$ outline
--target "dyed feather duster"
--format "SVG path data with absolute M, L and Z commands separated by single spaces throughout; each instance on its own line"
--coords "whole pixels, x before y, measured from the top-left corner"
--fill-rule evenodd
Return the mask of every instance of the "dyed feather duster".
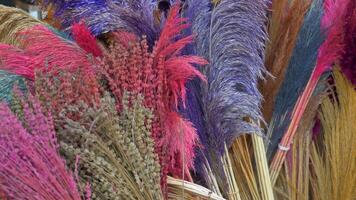
M 268 131 L 272 134 L 268 148 L 268 157 L 271 158 L 278 145 L 278 144 L 291 120 L 292 111 L 300 93 L 302 92 L 308 81 L 315 66 L 319 49 L 325 37 L 320 29 L 322 13 L 322 0 L 314 0 L 312 5 L 305 17 L 302 27 L 298 35 L 297 41 L 282 85 L 275 102 L 271 123 Z
M 234 138 L 245 133 L 260 133 L 259 127 L 253 125 L 246 120 L 247 117 L 254 121 L 262 120 L 261 114 L 259 108 L 261 101 L 261 96 L 257 88 L 257 80 L 263 76 L 264 69 L 263 60 L 264 43 L 266 37 L 264 25 L 265 21 L 265 3 L 261 1 L 250 2 L 244 1 L 235 2 L 223 1 L 212 11 L 211 21 L 209 51 L 209 56 L 210 64 L 204 71 L 208 79 L 208 85 L 204 87 L 203 93 L 204 107 L 210 140 L 214 145 L 214 149 L 222 154 L 224 143 L 231 144 Z M 246 38 L 250 38 L 249 43 L 245 43 Z
M 292 1 L 286 0 L 275 0 L 272 4 L 272 14 L 269 25 L 269 35 L 270 39 L 267 43 L 265 64 L 268 71 L 274 77 L 267 77 L 267 79 L 261 83 L 261 87 L 260 88 L 264 98 L 262 105 L 263 114 L 266 121 L 270 122 L 272 115 L 276 96 L 285 77 L 285 74 L 296 43 L 298 34 L 303 24 L 305 14 L 308 10 L 311 4 L 312 0 L 296 0 Z
M 52 120 L 50 116 L 46 117 L 42 112 L 39 102 L 29 95 L 29 99 L 32 107 L 27 103 L 23 104 L 23 110 L 25 118 L 24 125 L 14 116 L 6 105 L 0 103 L 0 136 L 0 148 L 1 152 L 0 163 L 0 170 L 1 190 L 11 199 L 20 199 L 43 200 L 49 199 L 68 200 L 80 200 L 81 196 L 78 190 L 72 174 L 66 169 L 64 160 L 59 157 L 57 150 L 58 146 Z
M 337 62 L 341 55 L 343 47 L 344 29 L 345 18 L 347 15 L 347 7 L 351 1 L 347 0 L 341 0 L 337 1 L 324 1 L 325 13 L 322 20 L 322 27 L 327 30 L 327 36 L 325 41 L 320 48 L 318 53 L 318 57 L 315 69 L 312 72 L 303 92 L 298 98 L 291 114 L 291 120 L 281 141 L 279 146 L 280 146 L 271 163 L 270 169 L 272 174 L 271 176 L 274 183 L 276 179 L 280 170 L 286 154 L 286 152 L 283 148 L 287 148 L 287 152 L 289 147 L 292 142 L 298 126 L 306 107 L 321 76 L 324 72 L 330 69 L 335 62 Z
M 90 32 L 87 27 L 83 22 L 81 22 L 72 25 L 71 30 L 72 36 L 78 45 L 84 50 L 88 53 L 90 53 L 94 56 L 97 57 L 101 57 L 102 55 L 102 51 L 98 45 L 95 38 Z

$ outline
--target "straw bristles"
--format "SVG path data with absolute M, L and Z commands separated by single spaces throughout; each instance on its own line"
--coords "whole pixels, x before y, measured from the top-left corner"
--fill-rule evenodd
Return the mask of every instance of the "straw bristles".
M 333 99 L 327 99 L 323 102 L 320 116 L 323 129 L 323 136 L 320 143 L 314 142 L 312 145 L 311 153 L 312 171 L 311 179 L 312 193 L 312 198 L 316 200 L 335 199 L 354 199 L 355 195 L 354 191 L 356 184 L 356 161 L 355 157 L 356 135 L 356 103 L 356 92 L 351 84 L 341 73 L 338 69 L 334 71 L 334 77 L 336 84 L 336 92 Z
M 19 44 L 19 36 L 17 33 L 31 27 L 41 24 L 43 23 L 33 18 L 28 14 L 21 10 L 16 8 L 12 8 L 0 5 L 0 43 L 4 43 L 6 44 L 18 46 Z
M 242 200 L 257 200 L 261 199 L 258 188 L 258 185 L 255 173 L 253 167 L 253 152 L 250 148 L 251 144 L 251 135 L 242 135 L 235 140 L 230 149 L 229 153 L 232 160 L 232 164 L 234 172 L 235 178 L 237 180 L 237 184 L 240 191 L 240 195 Z
M 324 93 L 319 93 L 321 94 L 314 95 L 309 102 L 305 112 L 299 125 L 296 133 L 296 137 L 291 150 L 287 156 L 286 168 L 287 172 L 286 174 L 287 178 L 288 190 L 288 195 L 290 200 L 309 200 L 309 180 L 310 174 L 309 170 L 310 158 L 310 145 L 312 137 L 312 133 L 316 115 L 320 104 L 324 96 Z

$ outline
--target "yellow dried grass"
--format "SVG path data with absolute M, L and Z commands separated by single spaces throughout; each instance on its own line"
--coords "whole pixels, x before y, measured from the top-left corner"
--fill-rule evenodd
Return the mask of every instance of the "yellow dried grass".
M 6 44 L 18 46 L 19 44 L 18 37 L 19 37 L 17 33 L 27 28 L 37 25 L 41 24 L 43 23 L 33 18 L 28 14 L 21 10 L 16 8 L 12 8 L 0 5 L 0 43 L 4 43 Z
M 334 99 L 327 99 L 323 101 L 320 115 L 323 129 L 323 134 L 320 142 L 313 142 L 311 149 L 311 158 L 312 166 L 311 177 L 312 199 L 317 200 L 348 200 L 355 199 L 356 175 L 356 91 L 352 84 L 343 76 L 338 69 L 334 71 L 334 77 L 336 85 L 336 94 Z

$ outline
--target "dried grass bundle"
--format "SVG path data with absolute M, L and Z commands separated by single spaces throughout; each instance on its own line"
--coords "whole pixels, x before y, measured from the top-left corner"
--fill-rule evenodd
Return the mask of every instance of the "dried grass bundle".
M 12 8 L 0 5 L 0 43 L 4 43 L 6 44 L 18 46 L 20 45 L 18 33 L 28 28 L 38 25 L 42 24 L 43 23 L 33 18 L 27 13 L 21 10 L 16 8 Z
M 138 98 L 129 102 L 128 96 L 124 95 L 123 100 L 123 106 L 119 116 L 116 112 L 115 103 L 113 99 L 106 95 L 101 102 L 101 106 L 97 108 L 91 108 L 84 104 L 79 107 L 69 107 L 63 113 L 60 124 L 67 124 L 58 130 L 61 151 L 73 169 L 77 165 L 82 187 L 87 180 L 91 183 L 93 199 L 108 200 L 120 199 L 145 200 L 157 200 L 162 199 L 162 195 L 160 185 L 160 168 L 157 155 L 154 152 L 154 143 L 150 134 L 152 118 L 152 113 L 142 105 L 142 97 L 138 96 Z M 64 116 L 71 112 L 80 113 L 80 120 L 74 121 Z M 80 158 L 78 162 L 74 162 L 76 155 Z
M 312 198 L 316 200 L 337 199 L 354 199 L 355 195 L 356 179 L 356 161 L 355 157 L 356 135 L 356 128 L 355 124 L 356 118 L 356 92 L 351 82 L 347 80 L 337 68 L 333 75 L 335 80 L 336 92 L 332 99 L 325 99 L 322 104 L 320 116 L 323 129 L 323 135 L 319 138 L 321 142 L 313 142 L 311 149 L 311 176 Z

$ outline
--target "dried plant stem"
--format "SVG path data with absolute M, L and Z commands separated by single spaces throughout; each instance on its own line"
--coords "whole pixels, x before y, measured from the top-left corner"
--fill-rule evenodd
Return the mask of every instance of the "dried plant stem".
M 255 154 L 256 166 L 258 177 L 261 192 L 263 200 L 274 200 L 274 197 L 272 187 L 268 166 L 265 147 L 264 144 L 263 138 L 253 133 L 252 138 L 253 147 Z
M 230 200 L 241 200 L 239 189 L 234 174 L 232 167 L 232 164 L 227 146 L 225 145 L 225 153 L 223 157 L 222 156 L 222 161 L 228 184 L 229 189 L 228 198 Z
M 232 164 L 234 172 L 235 178 L 236 180 L 240 180 L 237 183 L 240 190 L 241 199 L 246 200 L 257 200 L 261 199 L 258 189 L 258 185 L 255 175 L 252 162 L 252 154 L 249 143 L 248 139 L 250 139 L 251 135 L 244 135 L 237 138 L 232 145 L 230 149 L 230 156 L 232 159 Z

